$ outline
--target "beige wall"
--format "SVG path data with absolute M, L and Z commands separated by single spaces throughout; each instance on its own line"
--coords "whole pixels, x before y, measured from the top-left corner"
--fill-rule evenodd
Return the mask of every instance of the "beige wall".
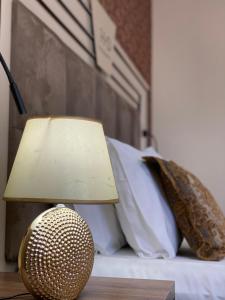
M 4 208 L 1 202 L 0 207 L 0 269 L 2 269 L 3 255 L 3 249 L 2 245 L 4 245 L 4 239 L 2 227 L 4 227 L 5 216 L 4 212 Z M 0 1 L 0 40 L 1 38 L 1 0 Z M 2 194 L 2 190 L 1 177 L 0 178 L 0 195 Z M 2 150 L 0 147 L 0 156 L 2 151 Z M 0 134 L 0 139 L 2 142 L 1 136 Z M 0 110 L 0 114 L 1 116 L 1 112 Z
M 153 18 L 152 22 L 153 30 L 152 88 L 153 108 L 153 130 L 158 139 L 161 152 L 164 156 L 175 160 L 196 174 L 208 187 L 219 202 L 225 213 L 225 0 L 153 0 Z

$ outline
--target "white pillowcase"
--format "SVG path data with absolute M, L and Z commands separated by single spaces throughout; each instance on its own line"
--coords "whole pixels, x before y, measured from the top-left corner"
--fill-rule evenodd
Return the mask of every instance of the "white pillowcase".
M 142 160 L 142 156 L 159 156 L 152 147 L 142 151 L 138 150 L 128 145 L 113 139 L 108 139 L 108 146 L 119 197 L 120 203 L 116 205 L 117 214 L 123 231 L 127 241 L 134 250 L 138 256 L 142 257 L 163 258 L 170 258 L 175 257 L 180 243 L 180 238 L 174 217 L 166 201 L 165 196 L 160 183 L 157 179 L 157 175 L 150 171 L 145 165 Z
M 78 205 L 66 204 L 65 206 L 75 210 L 87 223 L 89 227 L 93 237 L 95 247 L 95 251 L 100 253 L 104 255 L 111 255 L 117 251 L 126 244 L 126 241 L 117 217 L 116 212 L 114 205 L 110 204 L 100 205 Z
M 103 205 L 74 205 L 77 212 L 84 218 L 88 225 L 92 233 L 95 246 L 95 250 L 100 253 L 106 255 L 110 255 L 116 252 L 122 247 L 127 244 L 119 222 L 116 214 L 116 210 L 113 204 L 105 204 Z

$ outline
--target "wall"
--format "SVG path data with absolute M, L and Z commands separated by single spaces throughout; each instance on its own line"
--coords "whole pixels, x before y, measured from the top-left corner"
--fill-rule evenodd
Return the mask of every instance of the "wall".
M 153 32 L 152 87 L 153 109 L 153 132 L 158 137 L 160 151 L 165 157 L 172 158 L 197 175 L 209 188 L 225 212 L 225 186 L 224 182 L 225 174 L 225 81 L 225 0 L 172 0 L 168 1 L 160 0 L 153 0 L 152 15 Z
M 4 271 L 11 270 L 11 266 L 7 265 L 6 266 L 4 254 L 5 236 L 5 204 L 2 200 L 2 195 L 6 184 L 7 164 L 8 142 L 8 121 L 9 99 L 9 92 L 7 80 L 5 75 L 0 66 L 0 92 L 1 90 L 0 99 L 0 155 L 0 271 Z M 1 12 L 0 19 L 0 50 L 4 57 L 8 65 L 10 61 L 9 48 L 10 50 L 10 42 L 8 38 L 11 27 L 9 20 L 10 20 L 10 10 L 8 4 L 10 1 L 5 2 L 4 0 L 0 2 L 1 7 L 0 12 Z
M 3 202 L 0 201 L 0 228 L 4 228 L 5 216 L 5 208 Z M 4 260 L 3 251 L 3 247 L 0 247 L 0 269 L 4 268 L 3 267 L 2 265 Z M 1 245 L 5 243 L 4 240 L 4 231 L 2 230 L 0 230 L 0 243 Z M 1 38 L 1 0 L 0 1 L 0 40 Z M 2 193 L 2 184 L 0 180 L 0 196 Z M 2 149 L 0 147 L 0 153 L 2 153 Z M 2 143 L 1 134 L 0 136 L 1 141 Z M 1 161 L 1 166 L 2 164 L 2 159 Z M 2 144 L 1 142 L 0 146 Z M 1 102 L 1 98 L 0 100 Z M 1 199 L 1 195 L 0 197 Z M 1 179 L 2 181 L 2 178 Z
M 120 42 L 126 52 L 139 70 L 148 82 L 150 83 L 150 75 L 151 41 L 151 0 L 134 0 L 130 1 L 124 0 L 100 0 L 100 2 L 117 25 L 117 38 Z

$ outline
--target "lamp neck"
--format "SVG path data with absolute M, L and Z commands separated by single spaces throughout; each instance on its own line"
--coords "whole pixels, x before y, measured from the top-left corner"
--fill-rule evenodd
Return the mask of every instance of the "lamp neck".
M 5 61 L 0 51 L 0 61 L 2 65 L 8 79 L 11 92 L 15 101 L 17 108 L 20 114 L 24 114 L 27 112 L 25 107 L 23 99 L 17 86 L 13 78 Z

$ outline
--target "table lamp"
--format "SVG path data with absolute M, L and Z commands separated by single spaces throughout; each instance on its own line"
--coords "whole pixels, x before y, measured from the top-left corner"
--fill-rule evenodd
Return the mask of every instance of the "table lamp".
M 101 123 L 93 120 L 71 117 L 41 117 L 31 119 L 27 121 L 7 185 L 4 196 L 5 201 L 30 202 L 94 204 L 103 204 L 114 203 L 118 201 L 118 197 L 102 125 Z M 53 207 L 47 210 L 37 217 L 29 227 L 20 247 L 18 262 L 19 262 L 19 270 L 23 281 L 29 292 L 35 297 L 40 299 L 65 300 L 71 300 L 77 297 L 85 285 L 90 275 L 92 269 L 94 256 L 94 246 L 90 231 L 84 220 L 74 211 L 68 208 Z

